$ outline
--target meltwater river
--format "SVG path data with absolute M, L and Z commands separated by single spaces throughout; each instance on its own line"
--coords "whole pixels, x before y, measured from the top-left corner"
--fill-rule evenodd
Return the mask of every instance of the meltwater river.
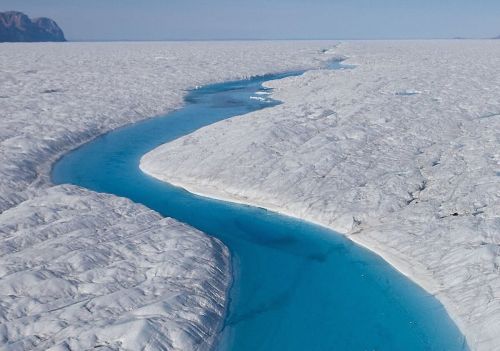
M 250 99 L 258 92 L 267 91 L 261 84 L 267 81 L 302 74 L 302 71 L 256 77 L 251 79 L 210 85 L 188 92 L 183 108 L 163 116 L 130 125 L 106 134 L 66 155 L 54 165 L 52 176 L 54 184 L 70 183 L 97 191 L 115 194 L 143 204 L 165 216 L 173 217 L 223 241 L 230 249 L 233 266 L 233 280 L 227 314 L 217 349 L 236 351 L 283 351 L 442 350 L 451 351 L 468 349 L 465 340 L 440 303 L 373 253 L 358 246 L 337 233 L 312 224 L 257 208 L 204 198 L 152 178 L 142 173 L 138 167 L 141 156 L 159 145 L 190 133 L 202 127 L 218 121 L 275 105 L 280 102 L 270 100 Z M 338 62 L 329 68 L 338 69 L 342 68 Z

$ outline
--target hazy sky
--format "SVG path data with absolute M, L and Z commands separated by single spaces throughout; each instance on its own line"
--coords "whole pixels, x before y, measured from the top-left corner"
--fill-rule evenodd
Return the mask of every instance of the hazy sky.
M 428 38 L 465 37 L 492 37 L 500 34 L 500 0 L 308 0 L 254 0 L 248 1 L 228 0 L 12 0 L 0 0 L 0 10 L 20 10 L 31 16 L 48 16 L 56 20 L 64 30 L 69 40 L 154 40 L 177 39 L 333 39 Z

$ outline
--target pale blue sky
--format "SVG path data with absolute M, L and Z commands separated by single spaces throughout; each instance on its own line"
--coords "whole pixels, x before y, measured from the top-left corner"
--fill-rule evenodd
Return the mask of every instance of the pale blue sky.
M 227 0 L 11 0 L 0 0 L 0 10 L 21 10 L 32 16 L 46 16 L 54 18 L 61 26 L 70 40 L 106 40 L 227 39 L 354 39 L 488 37 L 500 35 L 500 0 L 322 0 L 255 0 L 249 1 Z

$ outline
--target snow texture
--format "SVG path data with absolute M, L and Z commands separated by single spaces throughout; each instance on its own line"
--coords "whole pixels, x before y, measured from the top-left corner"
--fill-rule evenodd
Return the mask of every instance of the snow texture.
M 325 59 L 319 52 L 333 43 L 307 42 L 208 43 L 78 43 L 56 44 L 0 44 L 0 350 L 77 350 L 98 347 L 104 350 L 203 350 L 211 347 L 224 317 L 228 287 L 231 282 L 229 253 L 222 243 L 172 219 L 165 219 L 144 207 L 113 196 L 99 194 L 72 186 L 51 186 L 49 176 L 51 165 L 61 155 L 99 135 L 122 125 L 164 113 L 180 106 L 186 89 L 213 82 L 246 77 L 258 74 L 318 66 Z
M 208 196 L 256 205 L 318 223 L 338 231 L 379 254 L 394 266 L 440 299 L 463 332 L 472 350 L 492 350 L 500 348 L 500 77 L 500 45 L 493 41 L 401 41 L 397 42 L 347 42 L 323 55 L 345 55 L 356 69 L 335 71 L 320 70 L 265 84 L 273 90 L 272 98 L 285 102 L 279 106 L 216 123 L 171 143 L 162 146 L 143 157 L 140 168 L 158 178 Z
M 61 186 L 48 189 L 39 196 L 3 213 L 0 228 L 1 237 L 0 294 L 2 301 L 0 308 L 0 344 L 11 350 L 86 350 L 96 348 L 107 350 L 157 350 L 161 349 L 176 350 L 208 349 L 217 333 L 225 310 L 225 295 L 230 275 L 227 249 L 218 241 L 171 219 L 162 219 L 158 214 L 122 198 L 92 193 L 70 186 Z

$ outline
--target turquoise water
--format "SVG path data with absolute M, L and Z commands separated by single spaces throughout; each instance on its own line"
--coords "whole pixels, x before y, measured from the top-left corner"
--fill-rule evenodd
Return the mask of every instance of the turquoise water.
M 303 73 L 292 72 L 206 86 L 188 93 L 185 107 L 166 115 L 127 126 L 102 136 L 65 156 L 54 167 L 52 175 L 54 183 L 71 183 L 97 191 L 127 197 L 167 216 L 175 218 L 222 240 L 231 250 L 234 271 L 227 316 L 220 337 L 219 350 L 250 351 L 269 350 L 285 351 L 368 350 L 467 350 L 465 340 L 438 301 L 399 273 L 377 256 L 327 229 L 261 209 L 204 198 L 156 180 L 142 173 L 138 167 L 141 156 L 159 145 L 190 133 L 199 128 L 217 121 L 278 104 L 278 102 L 249 99 L 257 92 L 266 90 L 261 84 L 266 81 Z M 340 68 L 338 63 L 330 68 Z

